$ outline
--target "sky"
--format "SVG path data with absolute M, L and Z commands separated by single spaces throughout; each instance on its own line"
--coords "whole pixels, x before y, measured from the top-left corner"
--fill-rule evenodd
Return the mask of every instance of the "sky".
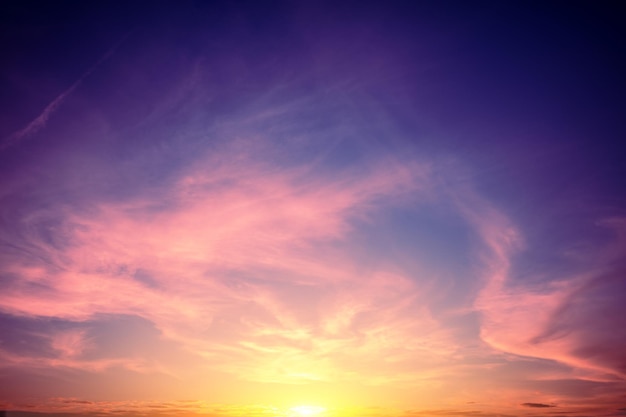
M 41 2 L 9 0 L 0 5 L 0 359 L 0 408 L 6 417 L 85 416 L 241 417 L 626 416 L 626 82 L 624 12 L 608 2 L 302 1 L 71 1 Z

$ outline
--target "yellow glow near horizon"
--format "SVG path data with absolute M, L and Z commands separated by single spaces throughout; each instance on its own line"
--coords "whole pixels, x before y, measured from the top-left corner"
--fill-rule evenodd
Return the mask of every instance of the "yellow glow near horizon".
M 297 417 L 308 417 L 317 416 L 327 411 L 326 407 L 306 405 L 302 405 L 300 406 L 296 406 L 289 409 L 291 415 Z

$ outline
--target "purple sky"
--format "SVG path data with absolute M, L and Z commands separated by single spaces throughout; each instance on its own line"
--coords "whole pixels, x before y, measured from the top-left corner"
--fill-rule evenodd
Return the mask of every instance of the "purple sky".
M 1 6 L 0 118 L 0 407 L 19 417 L 37 412 L 76 413 L 306 417 L 290 407 L 316 404 L 329 416 L 446 415 L 617 416 L 626 414 L 626 218 L 624 14 L 608 3 L 574 2 L 197 2 L 7 2 Z

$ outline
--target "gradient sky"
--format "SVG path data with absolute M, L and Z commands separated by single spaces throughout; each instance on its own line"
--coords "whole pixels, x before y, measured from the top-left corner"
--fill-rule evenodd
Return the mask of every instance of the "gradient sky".
M 606 2 L 551 1 L 401 2 L 186 2 L 2 2 L 0 17 L 0 407 L 15 417 L 30 417 L 36 412 L 109 416 L 301 417 L 295 406 L 324 406 L 323 416 L 626 416 L 626 75 L 624 13 Z

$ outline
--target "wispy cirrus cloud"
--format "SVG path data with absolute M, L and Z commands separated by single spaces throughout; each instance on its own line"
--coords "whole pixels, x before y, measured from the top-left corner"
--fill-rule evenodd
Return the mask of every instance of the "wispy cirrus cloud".
M 400 271 L 361 269 L 344 245 L 355 219 L 363 221 L 381 205 L 395 204 L 427 188 L 429 171 L 428 166 L 376 164 L 363 171 L 347 172 L 330 179 L 311 178 L 300 168 L 279 172 L 255 160 L 235 146 L 186 170 L 171 186 L 118 203 L 105 203 L 91 208 L 88 213 L 65 212 L 60 227 L 65 238 L 59 248 L 42 239 L 29 242 L 40 257 L 53 261 L 33 267 L 32 258 L 11 263 L 5 271 L 22 277 L 18 285 L 10 286 L 1 301 L 4 312 L 16 315 L 53 318 L 79 322 L 92 320 L 95 315 L 136 315 L 152 322 L 160 332 L 216 367 L 255 380 L 293 382 L 345 377 L 357 372 L 359 361 L 344 360 L 352 365 L 341 365 L 345 352 L 372 360 L 385 351 L 385 361 L 409 361 L 415 351 L 434 359 L 449 352 L 445 334 L 418 301 L 423 296 L 413 279 Z M 52 350 L 65 360 L 57 358 L 48 362 L 77 367 L 89 356 L 94 341 L 81 329 L 60 331 L 50 336 Z M 416 332 L 426 335 L 426 340 L 411 342 L 409 334 Z M 381 364 L 381 380 L 388 380 L 390 365 Z M 102 365 L 121 363 L 102 356 Z M 332 250 L 315 246 L 324 241 Z M 33 286 L 43 289 L 39 292 L 30 291 Z
M 587 378 L 609 381 L 624 377 L 623 355 L 619 354 L 626 340 L 613 329 L 622 325 L 621 304 L 619 300 L 624 291 L 623 282 L 619 277 L 623 275 L 621 256 L 624 247 L 622 226 L 620 221 L 611 223 L 611 228 L 617 237 L 613 242 L 604 243 L 605 248 L 597 250 L 595 254 L 585 253 L 586 266 L 575 275 L 555 277 L 551 282 L 542 281 L 524 285 L 514 283 L 497 275 L 490 280 L 478 300 L 478 307 L 486 314 L 482 334 L 486 341 L 500 349 L 522 355 L 556 360 L 589 372 Z
M 320 171 L 319 163 L 280 164 L 288 154 L 259 139 L 236 141 L 189 160 L 189 164 L 159 186 L 145 188 L 122 198 L 101 199 L 73 208 L 54 202 L 46 217 L 54 217 L 54 241 L 50 238 L 36 212 L 17 245 L 28 250 L 5 256 L 4 274 L 20 278 L 6 283 L 0 305 L 5 315 L 31 320 L 61 320 L 61 326 L 42 325 L 34 331 L 40 351 L 5 348 L 4 366 L 51 367 L 107 372 L 119 368 L 142 373 L 156 372 L 184 380 L 193 368 L 222 372 L 252 382 L 298 384 L 353 381 L 378 387 L 396 383 L 444 390 L 450 378 L 468 379 L 477 370 L 491 372 L 507 363 L 496 351 L 560 361 L 574 367 L 589 368 L 589 362 L 577 362 L 570 353 L 573 348 L 533 346 L 533 339 L 548 331 L 558 313 L 571 299 L 584 280 L 560 280 L 543 287 L 543 293 L 525 285 L 511 286 L 511 277 L 516 255 L 524 248 L 522 233 L 505 214 L 480 196 L 468 182 L 440 181 L 457 175 L 453 168 L 403 159 L 373 158 L 334 172 Z M 451 208 L 467 226 L 474 242 L 464 249 L 478 260 L 458 284 L 474 289 L 463 308 L 445 301 L 455 287 L 428 266 L 378 257 L 376 264 L 368 258 L 380 247 L 362 232 L 364 225 L 375 231 L 386 210 L 413 205 Z M 529 379 L 546 378 L 544 372 L 527 371 Z M 556 371 L 554 378 L 573 377 Z M 473 322 L 475 333 L 463 327 Z M 481 320 L 471 317 L 478 310 Z
M 16 145 L 23 140 L 34 135 L 44 128 L 50 118 L 63 104 L 85 80 L 105 62 L 111 58 L 119 47 L 126 39 L 129 35 L 128 33 L 108 51 L 94 64 L 86 71 L 68 88 L 62 92 L 48 104 L 38 116 L 31 121 L 23 128 L 13 133 L 0 144 L 0 152 L 12 146 Z

